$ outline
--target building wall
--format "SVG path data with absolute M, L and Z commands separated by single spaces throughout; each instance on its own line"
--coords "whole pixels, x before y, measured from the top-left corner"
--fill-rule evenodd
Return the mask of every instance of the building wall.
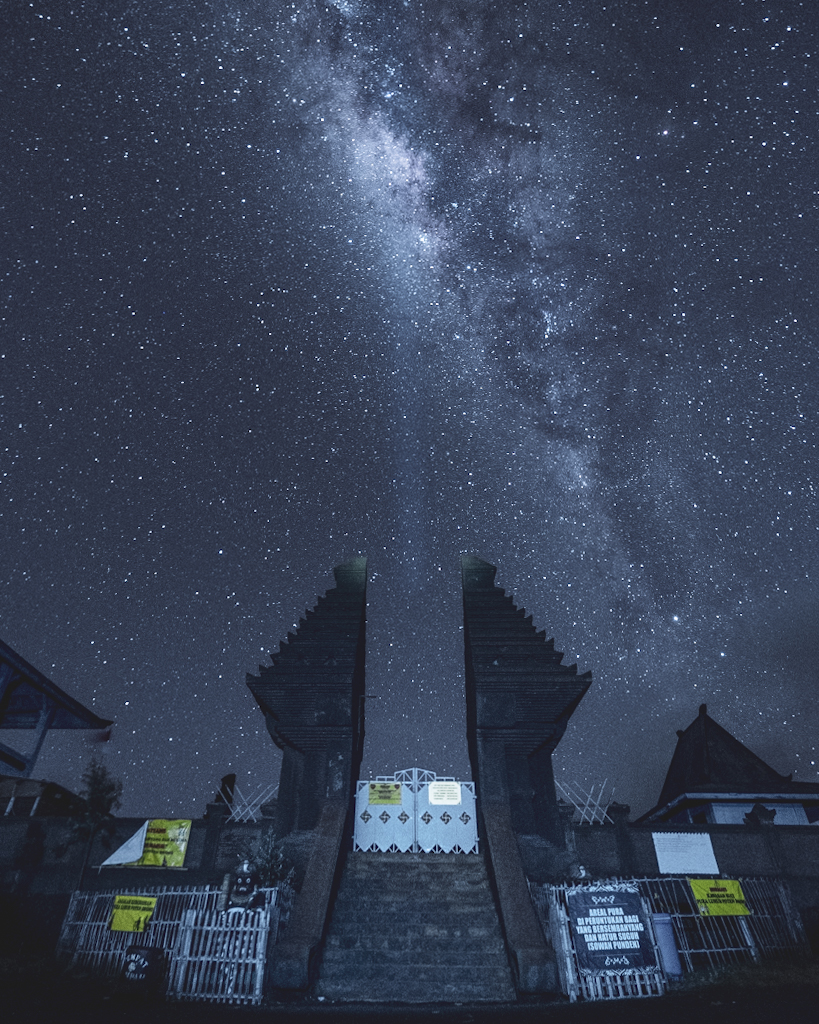
M 218 813 L 208 819 L 193 819 L 185 863 L 183 869 L 141 868 L 100 868 L 99 864 L 143 825 L 145 818 L 114 818 L 114 833 L 109 843 L 98 835 L 86 860 L 86 843 L 72 842 L 71 821 L 63 817 L 0 818 L 0 953 L 41 955 L 53 952 L 71 893 L 77 889 L 92 890 L 120 888 L 125 892 L 147 887 L 220 885 L 226 873 L 234 869 L 241 858 L 256 846 L 269 822 L 247 823 L 227 822 L 225 815 Z M 298 865 L 298 849 L 289 858 Z
M 819 828 L 812 826 L 771 826 L 753 827 L 745 825 L 667 826 L 608 824 L 572 826 L 571 835 L 579 863 L 590 878 L 659 877 L 659 869 L 652 837 L 652 832 L 709 833 L 721 875 L 729 878 L 774 877 L 785 882 L 815 949 L 819 950 Z
M 53 949 L 71 892 L 80 887 L 87 890 L 121 888 L 125 892 L 137 888 L 170 885 L 217 885 L 256 845 L 270 822 L 246 823 L 227 822 L 224 815 L 215 814 L 207 819 L 194 819 L 184 869 L 137 868 L 98 868 L 103 860 L 143 825 L 144 818 L 116 818 L 113 838 L 107 845 L 101 837 L 96 838 L 84 869 L 85 845 L 71 842 L 70 822 L 63 818 L 0 818 L 0 950 L 19 953 L 21 946 L 39 954 Z M 660 875 L 651 832 L 708 832 L 721 873 L 727 877 L 776 877 L 785 881 L 809 931 L 819 920 L 819 827 L 805 826 L 750 827 L 745 825 L 671 826 L 632 825 L 621 820 L 616 824 L 569 826 L 567 838 L 579 864 L 589 878 L 654 877 Z M 297 881 L 304 868 L 298 833 L 285 840 L 285 853 L 297 868 Z

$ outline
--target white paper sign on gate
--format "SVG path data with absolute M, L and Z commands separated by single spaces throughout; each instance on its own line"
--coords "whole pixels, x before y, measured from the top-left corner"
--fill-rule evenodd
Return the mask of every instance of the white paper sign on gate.
M 459 783 L 461 799 L 460 804 L 432 804 L 430 797 L 430 789 L 435 783 L 420 786 L 417 796 L 417 844 L 421 851 L 446 853 L 457 852 L 469 853 L 477 851 L 476 804 L 473 783 Z
M 445 805 L 449 806 L 460 805 L 461 801 L 461 785 L 458 781 L 443 780 L 440 780 L 429 783 L 429 804 L 436 806 Z

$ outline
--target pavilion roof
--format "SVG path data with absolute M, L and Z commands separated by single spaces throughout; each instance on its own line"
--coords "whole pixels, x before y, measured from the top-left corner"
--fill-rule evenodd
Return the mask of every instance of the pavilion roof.
M 23 729 L 36 728 L 44 710 L 53 709 L 53 716 L 48 728 L 71 729 L 103 729 L 112 724 L 111 720 L 103 719 L 70 696 L 9 646 L 0 641 L 0 729 Z
M 791 775 L 782 776 L 707 714 L 707 705 L 702 704 L 694 721 L 684 730 L 678 730 L 678 740 L 659 799 L 657 807 L 663 807 L 683 794 L 696 792 L 711 793 L 754 794 L 800 792 L 819 792 L 819 787 L 810 783 L 793 782 Z

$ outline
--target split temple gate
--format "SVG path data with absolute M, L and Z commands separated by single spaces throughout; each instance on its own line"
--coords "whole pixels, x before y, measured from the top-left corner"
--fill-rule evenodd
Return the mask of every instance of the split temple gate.
M 280 652 L 247 683 L 265 715 L 270 735 L 284 752 L 276 826 L 300 860 L 305 877 L 286 932 L 273 957 L 270 980 L 279 989 L 304 989 L 313 982 L 327 998 L 414 1001 L 505 1000 L 520 992 L 557 991 L 557 965 L 529 893 L 527 877 L 569 870 L 573 861 L 556 801 L 551 756 L 592 677 L 562 664 L 562 655 L 494 583 L 495 568 L 476 557 L 462 559 L 468 742 L 474 782 L 456 782 L 458 806 L 433 808 L 427 779 L 380 779 L 397 787 L 394 805 L 371 805 L 367 783 L 357 783 L 363 739 L 366 561 L 361 558 L 335 569 L 337 584 L 281 646 Z

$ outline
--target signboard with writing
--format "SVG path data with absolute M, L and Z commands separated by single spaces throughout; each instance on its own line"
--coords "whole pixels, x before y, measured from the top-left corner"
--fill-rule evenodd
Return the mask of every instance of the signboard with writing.
M 739 881 L 716 879 L 688 879 L 701 916 L 734 916 L 749 915 L 750 913 Z
M 174 820 L 154 819 L 149 821 L 142 855 L 134 866 L 182 867 L 184 863 L 191 826 L 191 820 L 187 819 Z
M 402 803 L 402 783 L 378 783 L 369 783 L 369 788 L 368 803 L 371 805 L 396 805 L 400 806 Z
M 657 966 L 654 947 L 649 934 L 639 893 L 601 887 L 592 891 L 581 888 L 567 890 L 566 897 L 570 923 L 579 969 L 589 972 L 618 972 Z
M 668 874 L 687 875 L 691 874 L 712 875 L 718 874 L 719 870 L 709 833 L 678 833 L 652 833 L 660 874 Z
M 445 780 L 430 782 L 428 788 L 428 797 L 430 805 L 461 805 L 461 782 Z
M 111 931 L 135 932 L 143 932 L 147 923 L 152 915 L 156 906 L 157 897 L 149 897 L 125 895 L 116 895 L 115 897 L 109 925 Z

